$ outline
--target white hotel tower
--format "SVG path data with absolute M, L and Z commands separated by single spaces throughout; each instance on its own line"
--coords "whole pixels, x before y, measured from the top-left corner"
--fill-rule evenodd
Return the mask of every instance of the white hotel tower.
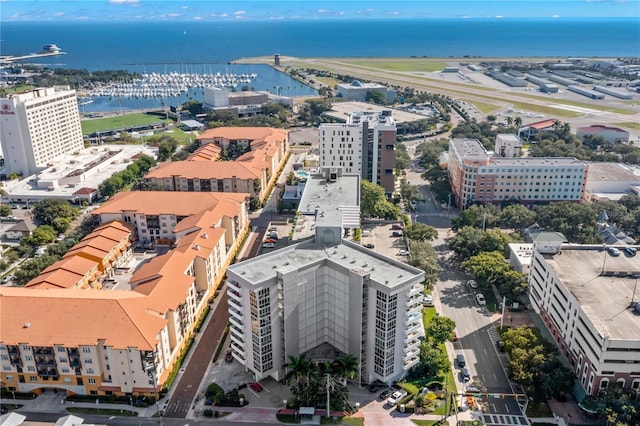
M 4 174 L 17 173 L 27 176 L 38 172 L 47 167 L 48 163 L 61 155 L 79 150 L 84 147 L 76 94 L 74 90 L 63 88 L 37 88 L 30 92 L 11 95 L 7 98 L 0 99 L 0 143 L 5 162 Z
M 362 382 L 382 381 L 389 383 L 402 377 L 407 370 L 419 362 L 419 346 L 424 333 L 421 311 L 424 272 L 341 238 L 345 228 L 359 227 L 359 223 L 353 224 L 352 207 L 359 206 L 359 176 L 339 176 L 329 173 L 324 176 L 313 176 L 308 181 L 300 205 L 302 214 L 315 223 L 315 237 L 231 266 L 227 269 L 232 355 L 259 379 L 269 376 L 279 380 L 285 377 L 288 356 L 305 356 L 315 362 L 331 361 L 339 354 L 350 354 L 358 359 L 360 369 L 357 379 Z

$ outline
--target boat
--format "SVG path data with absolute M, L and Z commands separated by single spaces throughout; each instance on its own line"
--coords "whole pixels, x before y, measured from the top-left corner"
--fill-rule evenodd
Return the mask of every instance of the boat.
M 43 45 L 43 50 L 50 52 L 60 52 L 61 50 L 57 45 L 53 44 L 48 44 L 44 46 Z

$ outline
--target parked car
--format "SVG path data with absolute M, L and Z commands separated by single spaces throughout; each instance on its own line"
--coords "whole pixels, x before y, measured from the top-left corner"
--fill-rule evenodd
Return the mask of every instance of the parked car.
M 431 295 L 427 294 L 425 294 L 422 299 L 424 307 L 425 306 L 433 306 L 433 298 Z
M 364 244 L 364 246 L 365 248 L 374 249 L 374 247 L 375 247 L 373 243 L 368 243 Z
M 264 243 L 262 247 L 265 248 L 275 248 L 276 246 L 276 244 L 271 242 L 267 243 Z
M 403 398 L 407 395 L 407 392 L 403 390 L 398 390 L 390 394 L 392 395 L 388 397 L 387 402 L 390 406 L 394 406 Z
M 265 243 L 274 243 L 274 245 L 277 241 L 276 240 L 271 238 L 267 238 L 264 242 Z
M 228 350 L 225 355 L 225 361 L 229 363 L 233 361 L 232 351 L 230 350 Z
M 616 257 L 620 255 L 620 250 L 614 247 L 608 247 L 607 250 L 610 255 Z
M 464 382 L 470 381 L 471 377 L 470 372 L 468 369 L 469 368 L 462 368 L 461 373 L 462 377 Z
M 398 253 L 399 256 L 407 256 L 409 255 L 409 251 L 407 250 L 399 250 Z
M 375 393 L 387 388 L 387 385 L 381 382 L 377 381 L 368 386 L 368 391 L 372 393 Z
M 274 239 L 274 240 L 278 240 L 278 236 L 277 233 L 275 233 L 271 232 L 267 234 L 267 238 Z
M 404 228 L 403 224 L 395 223 L 391 225 L 391 230 L 403 230 Z
M 456 361 L 459 368 L 464 368 L 466 364 L 466 362 L 465 358 L 463 354 L 458 354 L 456 357 Z
M 6 276 L 2 279 L 2 284 L 6 284 L 7 283 L 13 279 L 13 275 L 11 274 L 10 274 Z
M 250 389 L 251 389 L 256 392 L 260 392 L 264 389 L 263 388 L 259 383 L 255 382 L 249 384 Z
M 486 301 L 484 297 L 481 293 L 477 293 L 475 297 L 478 304 L 482 306 L 485 305 L 486 305 Z
M 634 247 L 625 247 L 625 251 L 628 256 L 635 256 L 636 252 L 637 254 L 637 249 Z
M 401 237 L 403 236 L 403 232 L 401 231 L 393 231 L 392 234 L 393 237 Z
M 379 394 L 379 398 L 382 400 L 384 400 L 388 398 L 395 390 L 394 388 L 389 388 L 387 389 L 386 389 Z
M 477 289 L 478 287 L 478 285 L 476 281 L 474 280 L 469 280 L 467 283 L 471 289 Z

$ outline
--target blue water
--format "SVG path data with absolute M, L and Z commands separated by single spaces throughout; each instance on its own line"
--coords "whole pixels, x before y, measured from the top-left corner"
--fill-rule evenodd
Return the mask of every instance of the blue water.
M 468 19 L 327 21 L 197 22 L 57 22 L 3 22 L 0 28 L 0 55 L 21 54 L 40 51 L 43 45 L 55 43 L 68 55 L 39 59 L 33 62 L 49 65 L 91 70 L 106 69 L 124 69 L 141 72 L 203 72 L 257 73 L 259 78 L 248 85 L 259 90 L 277 91 L 284 95 L 298 96 L 312 94 L 313 90 L 266 66 L 228 64 L 238 58 L 279 54 L 300 57 L 407 57 L 411 56 L 446 57 L 478 56 L 487 57 L 537 57 L 544 56 L 625 57 L 640 57 L 640 19 L 621 18 L 617 19 Z M 121 106 L 110 102 L 103 107 L 117 108 Z M 94 104 L 86 106 L 88 112 L 96 109 Z

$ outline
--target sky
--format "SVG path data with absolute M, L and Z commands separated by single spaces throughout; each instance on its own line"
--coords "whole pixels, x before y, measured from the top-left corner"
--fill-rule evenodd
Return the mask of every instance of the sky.
M 597 18 L 622 17 L 640 19 L 640 0 L 416 0 L 394 1 L 379 0 L 357 1 L 276 0 L 230 1 L 199 0 L 0 0 L 0 21 L 163 21 L 279 20 L 368 19 L 466 18 L 497 19 L 520 18 Z

